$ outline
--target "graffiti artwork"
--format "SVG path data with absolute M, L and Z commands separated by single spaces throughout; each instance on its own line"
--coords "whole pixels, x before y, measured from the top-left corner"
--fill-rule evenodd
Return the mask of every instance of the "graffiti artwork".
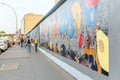
M 95 8 L 86 8 L 85 11 L 86 20 L 89 26 L 92 27 L 96 27 L 97 16 L 96 13 Z
M 63 4 L 47 18 L 43 21 L 40 24 L 40 36 L 44 36 L 42 37 L 40 37 L 40 44 L 44 47 L 57 54 L 63 56 L 67 58 L 75 61 L 79 64 L 81 64 L 89 68 L 107 76 L 109 75 L 109 47 L 108 28 L 108 0 L 68 0 Z
M 67 17 L 67 23 L 66 28 L 67 30 L 66 31 L 67 35 L 70 39 L 74 37 L 75 30 L 73 18 L 71 13 L 67 13 L 66 15 L 67 15 L 66 19 Z
M 80 32 L 81 23 L 82 19 L 82 14 L 81 16 L 82 12 L 81 7 L 79 3 L 80 2 L 76 2 L 72 5 L 71 10 L 72 14 L 75 21 L 76 27 L 77 25 L 77 29 L 78 35 Z

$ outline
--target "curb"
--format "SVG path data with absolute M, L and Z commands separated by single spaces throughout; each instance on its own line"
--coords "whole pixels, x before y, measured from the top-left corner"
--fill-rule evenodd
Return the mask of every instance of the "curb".
M 38 48 L 42 53 L 43 54 L 52 60 L 52 61 L 63 69 L 70 74 L 75 78 L 78 80 L 82 80 L 80 79 L 85 80 L 94 80 L 92 79 L 86 75 L 82 73 L 73 67 L 68 64 L 53 56 L 43 49 L 39 48 Z

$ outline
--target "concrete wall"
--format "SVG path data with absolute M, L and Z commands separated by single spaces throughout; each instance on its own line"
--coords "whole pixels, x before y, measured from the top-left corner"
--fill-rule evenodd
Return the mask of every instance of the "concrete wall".
M 102 8 L 106 10 L 100 11 L 100 13 L 105 13 L 103 17 L 102 15 L 101 18 L 102 20 L 106 15 L 107 13 L 107 22 L 109 43 L 109 76 L 106 76 L 90 69 L 86 67 L 71 60 L 66 58 L 59 55 L 57 55 L 53 52 L 49 51 L 49 50 L 44 48 L 44 50 L 48 52 L 51 56 L 52 55 L 62 61 L 68 64 L 79 71 L 80 72 L 86 75 L 92 79 L 93 80 L 120 80 L 120 75 L 119 77 L 120 71 L 120 62 L 119 64 L 120 60 L 120 49 L 119 51 L 120 47 L 119 49 L 120 41 L 120 30 L 119 32 L 120 28 L 119 26 L 120 20 L 119 21 L 120 17 L 119 19 L 120 10 L 119 6 L 120 0 L 99 0 L 102 1 L 107 1 L 107 8 L 103 8 L 105 7 Z M 54 20 L 53 23 L 52 22 L 52 20 L 50 19 L 55 19 L 56 18 L 50 16 L 54 16 L 52 15 L 55 13 L 52 14 L 47 18 L 42 22 L 44 23 L 42 26 L 41 22 L 39 26 L 40 26 L 41 29 L 45 24 L 46 27 L 45 22 L 54 24 Z M 40 30 L 40 35 L 43 33 L 41 32 L 45 30 L 40 29 Z M 63 5 L 68 2 L 71 1 L 71 0 L 67 0 Z M 74 2 L 74 1 L 78 1 L 81 2 L 81 0 L 72 0 Z M 103 24 L 106 20 L 105 19 L 101 21 L 103 21 Z M 46 41 L 44 42 L 46 42 L 48 38 L 46 38 Z M 97 8 L 99 12 L 100 6 L 99 9 Z M 86 79 L 84 78 L 84 80 L 88 80 Z M 48 19 L 49 19 L 51 20 L 49 21 Z M 84 21 L 83 23 L 85 24 Z M 54 41 L 54 36 L 53 39 Z M 65 18 L 64 16 L 63 18 Z M 53 32 L 52 34 L 54 34 Z M 107 11 L 109 12 L 106 12 Z M 50 18 L 49 17 L 52 17 Z M 53 30 L 54 32 L 54 29 Z
M 109 47 L 108 40 L 108 25 L 109 27 L 108 20 L 109 22 L 108 17 L 109 17 L 108 12 L 108 7 L 109 1 L 105 0 L 93 0 L 93 2 L 88 0 L 68 0 L 62 5 L 54 12 L 42 22 L 40 24 L 40 39 L 42 45 L 43 43 L 44 47 L 46 47 L 54 51 L 55 53 L 60 54 L 65 57 L 84 65 L 85 66 L 91 69 L 108 76 L 109 70 L 109 54 L 108 49 L 109 51 L 108 45 Z M 61 52 L 61 48 L 63 44 L 65 46 L 64 51 L 65 49 L 65 52 Z M 56 46 L 58 50 L 55 50 Z M 98 31 L 98 27 L 99 25 L 99 29 Z M 92 60 L 92 61 L 89 60 L 93 59 Z M 55 45 L 58 44 L 57 46 Z M 102 44 L 102 48 L 101 46 Z

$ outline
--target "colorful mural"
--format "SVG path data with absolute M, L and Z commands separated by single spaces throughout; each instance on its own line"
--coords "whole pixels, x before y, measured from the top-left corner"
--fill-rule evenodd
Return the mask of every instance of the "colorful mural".
M 72 14 L 75 21 L 76 27 L 77 25 L 77 31 L 79 35 L 80 31 L 80 30 L 82 18 L 82 10 L 80 5 L 79 2 L 76 2 L 72 5 L 71 10 Z
M 65 57 L 72 60 L 76 61 L 76 62 L 94 70 L 98 72 L 107 76 L 109 75 L 109 48 L 108 27 L 109 26 L 108 23 L 108 0 L 68 0 L 62 5 L 54 12 L 42 22 L 40 24 L 40 44 L 44 47 L 52 51 L 57 54 Z

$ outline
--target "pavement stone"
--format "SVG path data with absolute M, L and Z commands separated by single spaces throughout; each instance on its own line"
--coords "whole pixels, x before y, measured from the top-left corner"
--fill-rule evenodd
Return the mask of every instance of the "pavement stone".
M 9 70 L 0 71 L 0 80 L 75 80 L 74 78 L 58 66 L 55 64 L 49 59 L 41 53 L 39 52 L 36 53 L 34 50 L 34 48 L 32 48 L 32 52 L 30 53 L 28 53 L 26 48 L 22 48 L 19 46 L 14 46 L 14 47 L 9 49 L 9 50 L 4 53 L 0 55 L 0 66 L 1 68 L 2 64 L 6 64 L 19 63 L 19 67 L 17 69 Z M 13 66 L 7 67 L 12 69 Z

